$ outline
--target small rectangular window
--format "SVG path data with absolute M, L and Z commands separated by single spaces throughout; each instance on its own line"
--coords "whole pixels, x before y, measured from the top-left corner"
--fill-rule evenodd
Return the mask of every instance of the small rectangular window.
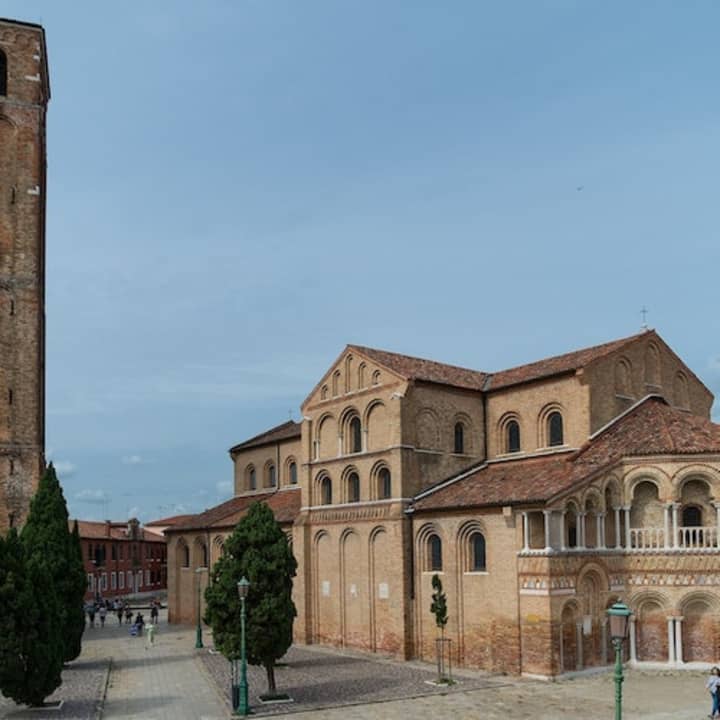
M 8 404 L 11 405 L 13 404 L 13 391 L 14 390 L 10 389 L 8 391 Z
M 116 590 L 117 586 L 117 577 L 115 572 L 111 572 L 111 590 Z
M 15 472 L 15 464 L 13 459 L 9 459 L 9 474 L 14 476 Z
M 125 576 L 123 572 L 120 572 L 118 576 L 119 583 L 119 587 L 120 589 L 124 589 L 125 583 Z

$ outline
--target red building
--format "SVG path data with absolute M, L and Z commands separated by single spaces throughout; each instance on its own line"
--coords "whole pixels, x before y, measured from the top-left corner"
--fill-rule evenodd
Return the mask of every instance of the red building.
M 88 584 L 85 598 L 89 600 L 97 597 L 110 598 L 143 595 L 152 596 L 164 593 L 167 588 L 166 542 L 162 535 L 141 527 L 137 519 L 130 519 L 126 523 L 83 521 L 77 520 Z M 71 530 L 74 521 L 70 520 Z

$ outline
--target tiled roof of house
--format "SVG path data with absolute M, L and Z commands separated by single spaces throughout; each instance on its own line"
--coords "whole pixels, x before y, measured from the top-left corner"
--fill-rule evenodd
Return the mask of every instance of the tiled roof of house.
M 230 453 L 251 448 L 300 437 L 301 433 L 301 424 L 291 420 L 289 420 L 230 448 Z
M 491 374 L 485 390 L 493 390 L 572 371 L 586 366 L 636 340 L 647 333 L 647 331 L 642 333 L 602 344 L 582 349 L 504 370 Z
M 410 356 L 356 345 L 350 345 L 347 347 L 408 379 L 412 379 L 474 390 L 482 390 L 488 377 L 488 373 Z
M 545 502 L 581 483 L 588 480 L 597 472 L 610 467 L 623 458 L 636 456 L 720 453 L 720 426 L 708 420 L 668 406 L 662 398 L 650 396 L 600 431 L 579 450 L 572 452 L 483 464 L 440 483 L 419 494 L 413 505 L 416 512 L 475 507 Z
M 172 526 L 184 522 L 195 515 L 191 514 L 182 514 L 147 522 L 146 521 L 145 526 Z
M 190 530 L 210 528 L 224 528 L 233 527 L 245 514 L 250 506 L 255 502 L 263 502 L 268 505 L 279 523 L 292 523 L 300 510 L 300 488 L 266 493 L 235 497 L 221 504 L 194 516 L 186 522 L 174 526 L 166 530 L 166 534 Z
M 483 372 L 386 351 L 355 345 L 347 346 L 406 378 L 454 386 L 469 389 L 490 391 L 577 370 L 619 349 L 652 331 L 646 331 L 642 333 L 594 346 L 555 356 L 494 373 Z
M 129 540 L 127 523 L 117 522 L 89 521 L 77 520 L 79 533 L 81 539 L 103 540 Z M 165 542 L 163 535 L 139 527 L 138 540 L 158 542 Z M 74 519 L 68 519 L 68 525 L 71 532 L 73 528 Z

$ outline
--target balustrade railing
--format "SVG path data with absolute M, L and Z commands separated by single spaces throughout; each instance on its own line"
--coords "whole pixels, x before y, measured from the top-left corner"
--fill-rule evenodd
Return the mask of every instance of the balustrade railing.
M 659 549 L 665 547 L 665 532 L 663 528 L 630 528 L 630 549 Z
M 681 548 L 695 549 L 700 548 L 708 548 L 717 547 L 717 527 L 678 527 L 678 546 Z
M 673 544 L 672 533 L 666 546 L 664 528 L 630 528 L 630 542 L 629 549 L 640 550 L 650 550 L 670 548 L 682 549 L 718 548 L 718 527 L 710 526 L 708 527 L 678 527 L 676 538 L 677 542 Z

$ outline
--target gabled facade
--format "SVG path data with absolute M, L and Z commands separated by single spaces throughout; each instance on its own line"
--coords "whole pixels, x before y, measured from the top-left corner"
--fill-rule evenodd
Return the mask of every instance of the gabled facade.
M 261 488 L 269 505 L 289 490 L 298 498 L 292 517 L 292 542 L 299 569 L 294 588 L 296 641 L 353 647 L 410 658 L 433 659 L 435 630 L 429 610 L 432 575 L 440 574 L 450 603 L 449 636 L 457 663 L 489 670 L 549 676 L 607 662 L 610 655 L 604 609 L 619 597 L 630 603 L 636 614 L 630 658 L 638 662 L 716 661 L 720 636 L 714 615 L 720 607 L 720 554 L 715 500 L 720 500 L 720 432 L 708 419 L 713 395 L 653 330 L 498 373 L 487 373 L 353 345 L 347 346 L 303 402 L 301 426 L 279 426 L 230 450 L 236 469 L 237 503 L 261 492 L 237 480 L 261 451 L 299 464 L 298 483 Z

